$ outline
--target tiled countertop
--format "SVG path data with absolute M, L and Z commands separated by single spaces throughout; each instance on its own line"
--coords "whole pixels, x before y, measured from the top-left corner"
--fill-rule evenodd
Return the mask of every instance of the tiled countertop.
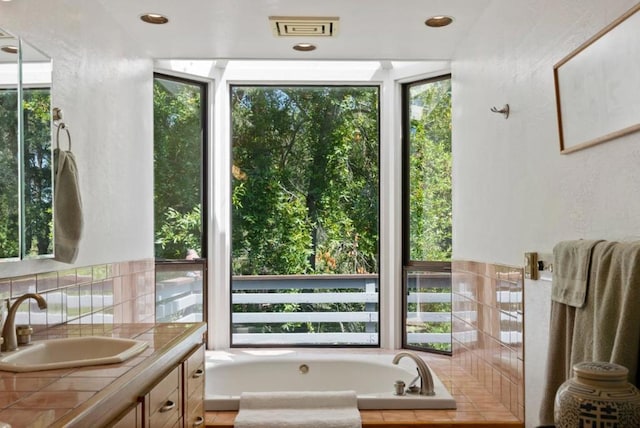
M 34 427 L 81 426 L 88 420 L 92 420 L 91 411 L 96 408 L 103 410 L 112 407 L 115 401 L 122 400 L 121 395 L 128 385 L 134 383 L 141 378 L 163 369 L 163 364 L 200 342 L 206 327 L 204 323 L 169 323 L 165 324 L 74 325 L 66 325 L 48 329 L 34 336 L 33 340 L 95 335 L 137 339 L 148 341 L 149 347 L 136 357 L 122 363 L 99 366 L 23 373 L 0 371 L 0 421 L 8 423 L 15 427 Z
M 426 427 L 431 428 L 449 428 L 460 424 L 466 428 L 484 427 L 523 428 L 524 424 L 502 404 L 487 391 L 480 382 L 452 361 L 450 357 L 424 353 L 420 353 L 457 401 L 457 410 L 360 410 L 363 428 L 379 427 L 408 428 Z M 233 411 L 206 412 L 205 422 L 207 427 L 226 428 L 232 428 L 237 412 Z

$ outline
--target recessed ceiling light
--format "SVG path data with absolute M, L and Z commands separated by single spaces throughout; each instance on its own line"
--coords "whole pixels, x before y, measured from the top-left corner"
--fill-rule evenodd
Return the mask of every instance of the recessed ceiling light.
M 154 24 L 165 24 L 169 22 L 168 18 L 160 14 L 152 13 L 147 13 L 140 16 L 141 20 L 147 23 Z
M 13 54 L 17 54 L 19 50 L 18 47 L 10 45 L 4 45 L 6 46 L 2 46 L 0 49 L 1 50 L 7 53 Z
M 297 43 L 297 44 L 293 46 L 293 49 L 297 51 L 302 51 L 306 52 L 308 51 L 312 51 L 316 49 L 316 46 L 310 43 Z
M 452 23 L 453 22 L 453 18 L 448 16 L 440 15 L 438 16 L 434 16 L 430 17 L 425 21 L 425 25 L 436 28 L 439 27 L 443 27 L 448 25 Z

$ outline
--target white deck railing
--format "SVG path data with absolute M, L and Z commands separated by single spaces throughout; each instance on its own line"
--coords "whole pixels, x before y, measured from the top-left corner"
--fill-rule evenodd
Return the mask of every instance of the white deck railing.
M 232 345 L 340 345 L 344 344 L 357 345 L 378 345 L 379 318 L 378 305 L 379 300 L 377 275 L 300 275 L 278 276 L 237 276 L 233 278 L 232 292 L 232 301 L 233 305 L 244 305 L 247 309 L 240 311 L 237 306 L 232 315 Z M 360 323 L 355 332 L 344 328 L 340 331 L 322 332 L 270 332 L 264 328 L 265 324 L 281 325 L 289 323 L 330 323 L 334 325 L 344 326 L 350 323 Z M 407 297 L 407 303 L 449 303 L 452 299 L 450 293 L 413 293 Z M 422 322 L 451 323 L 451 312 L 410 312 L 407 319 Z M 408 332 L 409 341 L 421 343 L 451 343 L 451 333 L 414 333 Z M 321 311 L 312 311 L 314 306 L 323 304 L 357 304 L 365 310 L 346 311 L 342 310 L 326 311 L 326 307 Z M 285 305 L 307 305 L 306 309 L 294 312 L 273 311 L 270 305 Z
M 234 276 L 232 280 L 232 344 L 236 346 L 257 345 L 377 345 L 379 338 L 379 311 L 378 276 L 370 274 L 358 275 L 320 275 Z M 183 271 L 182 275 L 156 282 L 156 317 L 157 321 L 191 322 L 200 320 L 203 302 L 203 286 L 201 277 L 192 273 L 187 276 Z M 420 325 L 424 323 L 451 323 L 451 312 L 408 312 L 407 325 Z M 407 332 L 408 343 L 451 343 L 451 333 Z M 407 303 L 450 303 L 451 297 L 449 292 L 431 293 L 415 292 L 407 296 Z M 435 280 L 434 287 L 446 288 L 450 282 Z M 301 331 L 300 324 L 313 324 L 314 331 Z M 283 310 L 282 305 L 294 306 L 289 311 Z M 356 310 L 348 310 L 349 306 L 357 308 Z

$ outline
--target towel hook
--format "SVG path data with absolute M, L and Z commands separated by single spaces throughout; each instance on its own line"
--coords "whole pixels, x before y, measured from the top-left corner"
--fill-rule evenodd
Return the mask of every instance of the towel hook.
M 70 152 L 71 148 L 71 136 L 68 128 L 65 123 L 61 123 L 57 125 L 56 140 L 56 148 L 59 149 L 59 136 L 60 130 L 61 128 L 65 130 L 68 138 L 68 149 Z
M 70 132 L 66 124 L 62 121 L 63 117 L 63 113 L 61 108 L 54 107 L 52 111 L 52 117 L 54 125 L 57 127 L 56 136 L 56 149 L 59 149 L 59 139 L 60 129 L 64 129 L 67 135 L 68 139 L 68 150 L 71 151 L 71 137 Z
M 497 109 L 495 106 L 490 109 L 490 111 L 495 113 L 499 113 L 503 114 L 505 119 L 508 119 L 510 111 L 510 109 L 509 104 L 505 104 L 501 109 Z
M 62 109 L 58 108 L 59 107 L 54 107 L 52 111 L 52 119 L 54 123 L 61 121 L 63 118 L 63 114 Z

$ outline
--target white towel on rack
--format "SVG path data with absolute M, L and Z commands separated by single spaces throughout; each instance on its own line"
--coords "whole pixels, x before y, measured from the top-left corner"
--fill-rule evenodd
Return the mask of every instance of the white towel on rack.
M 234 427 L 239 428 L 345 428 L 361 428 L 361 420 L 357 405 L 357 399 L 354 391 L 345 391 L 299 392 L 266 392 L 242 393 L 240 400 L 240 410 L 235 420 Z
M 575 240 L 573 241 L 562 241 L 555 245 L 553 252 L 554 257 L 553 270 L 552 300 L 560 303 L 579 308 L 583 307 L 587 294 L 588 276 L 592 253 L 594 246 L 602 240 Z
M 83 227 L 83 221 L 82 204 L 78 179 L 77 168 L 74 155 L 69 151 L 60 150 L 58 147 L 54 152 L 55 179 L 54 184 L 54 239 L 55 243 L 54 254 L 55 260 L 67 263 L 72 263 L 76 260 Z

